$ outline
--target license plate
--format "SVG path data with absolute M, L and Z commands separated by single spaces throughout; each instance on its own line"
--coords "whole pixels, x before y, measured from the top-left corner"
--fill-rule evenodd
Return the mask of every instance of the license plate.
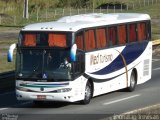
M 40 100 L 45 100 L 46 98 L 46 96 L 44 95 L 37 95 L 37 99 Z

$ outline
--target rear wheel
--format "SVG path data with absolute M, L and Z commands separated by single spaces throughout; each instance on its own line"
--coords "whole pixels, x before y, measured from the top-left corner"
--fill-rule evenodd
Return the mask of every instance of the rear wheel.
M 132 71 L 130 78 L 130 86 L 128 87 L 128 91 L 132 92 L 133 91 L 134 91 L 137 83 L 136 79 L 136 75 L 134 71 Z
M 85 104 L 89 104 L 92 96 L 92 88 L 90 82 L 87 82 L 85 90 L 85 95 L 84 100 L 81 101 L 81 103 L 85 105 Z

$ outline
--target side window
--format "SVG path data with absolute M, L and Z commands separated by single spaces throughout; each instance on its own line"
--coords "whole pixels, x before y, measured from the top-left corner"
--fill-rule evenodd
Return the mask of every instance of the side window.
M 84 41 L 83 32 L 80 32 L 76 34 L 76 38 L 75 42 L 77 46 L 78 49 L 84 50 Z
M 48 42 L 50 47 L 56 46 L 59 47 L 66 47 L 67 45 L 67 39 L 66 34 L 59 34 L 55 33 L 51 33 L 49 34 L 49 38 Z
M 105 28 L 98 28 L 96 31 L 97 43 L 97 47 L 100 48 L 105 48 L 107 43 L 106 40 L 106 33 Z
M 150 40 L 151 40 L 151 25 L 150 21 L 147 21 L 146 24 L 146 36 L 147 38 L 145 39 Z
M 24 37 L 23 44 L 25 46 L 36 46 L 36 34 L 32 34 L 29 33 L 25 34 L 24 33 Z
M 108 31 L 108 35 L 109 41 L 111 45 L 116 45 L 117 43 L 117 34 L 116 27 L 109 27 Z
M 86 51 L 94 50 L 96 48 L 95 39 L 94 30 L 86 30 L 85 33 L 85 43 Z
M 146 40 L 146 26 L 145 22 L 142 22 L 137 24 L 138 36 L 138 40 L 141 41 Z
M 127 40 L 126 34 L 127 36 L 126 31 L 126 25 L 119 25 L 118 28 L 118 34 L 119 44 L 122 45 L 120 44 L 125 44 Z
M 129 24 L 128 28 L 129 36 L 129 42 L 135 42 L 136 40 L 136 24 Z

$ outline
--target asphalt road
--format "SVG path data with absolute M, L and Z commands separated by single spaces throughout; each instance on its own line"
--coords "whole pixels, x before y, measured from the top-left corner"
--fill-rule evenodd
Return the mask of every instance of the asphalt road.
M 29 119 L 47 120 L 51 119 L 53 120 L 62 119 L 67 120 L 65 119 L 76 120 L 85 120 L 93 119 L 91 120 L 103 119 L 107 117 L 107 116 L 111 116 L 115 114 L 119 114 L 131 111 L 137 109 L 156 104 L 160 103 L 160 86 L 160 63 L 160 57 L 158 57 L 154 56 L 152 62 L 153 62 L 152 69 L 152 79 L 145 83 L 137 86 L 135 91 L 133 92 L 127 92 L 124 90 L 117 91 L 93 98 L 90 104 L 88 105 L 81 105 L 78 103 L 62 103 L 58 102 L 58 103 L 53 102 L 45 103 L 44 105 L 40 106 L 35 106 L 32 102 L 28 101 L 26 101 L 20 102 L 16 100 L 14 92 L 4 93 L 5 94 L 0 94 L 0 117 L 12 117 L 17 118 L 18 116 L 18 120 L 31 120 Z

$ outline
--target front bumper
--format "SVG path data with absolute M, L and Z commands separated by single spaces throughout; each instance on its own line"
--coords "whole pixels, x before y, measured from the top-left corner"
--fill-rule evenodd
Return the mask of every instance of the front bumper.
M 40 101 L 56 101 L 69 102 L 73 102 L 81 100 L 77 97 L 79 96 L 74 96 L 72 92 L 58 93 L 48 93 L 32 92 L 28 92 L 17 90 L 16 91 L 16 96 L 18 100 L 33 100 L 37 101 L 35 100 Z M 39 96 L 43 96 L 44 97 L 39 97 Z

